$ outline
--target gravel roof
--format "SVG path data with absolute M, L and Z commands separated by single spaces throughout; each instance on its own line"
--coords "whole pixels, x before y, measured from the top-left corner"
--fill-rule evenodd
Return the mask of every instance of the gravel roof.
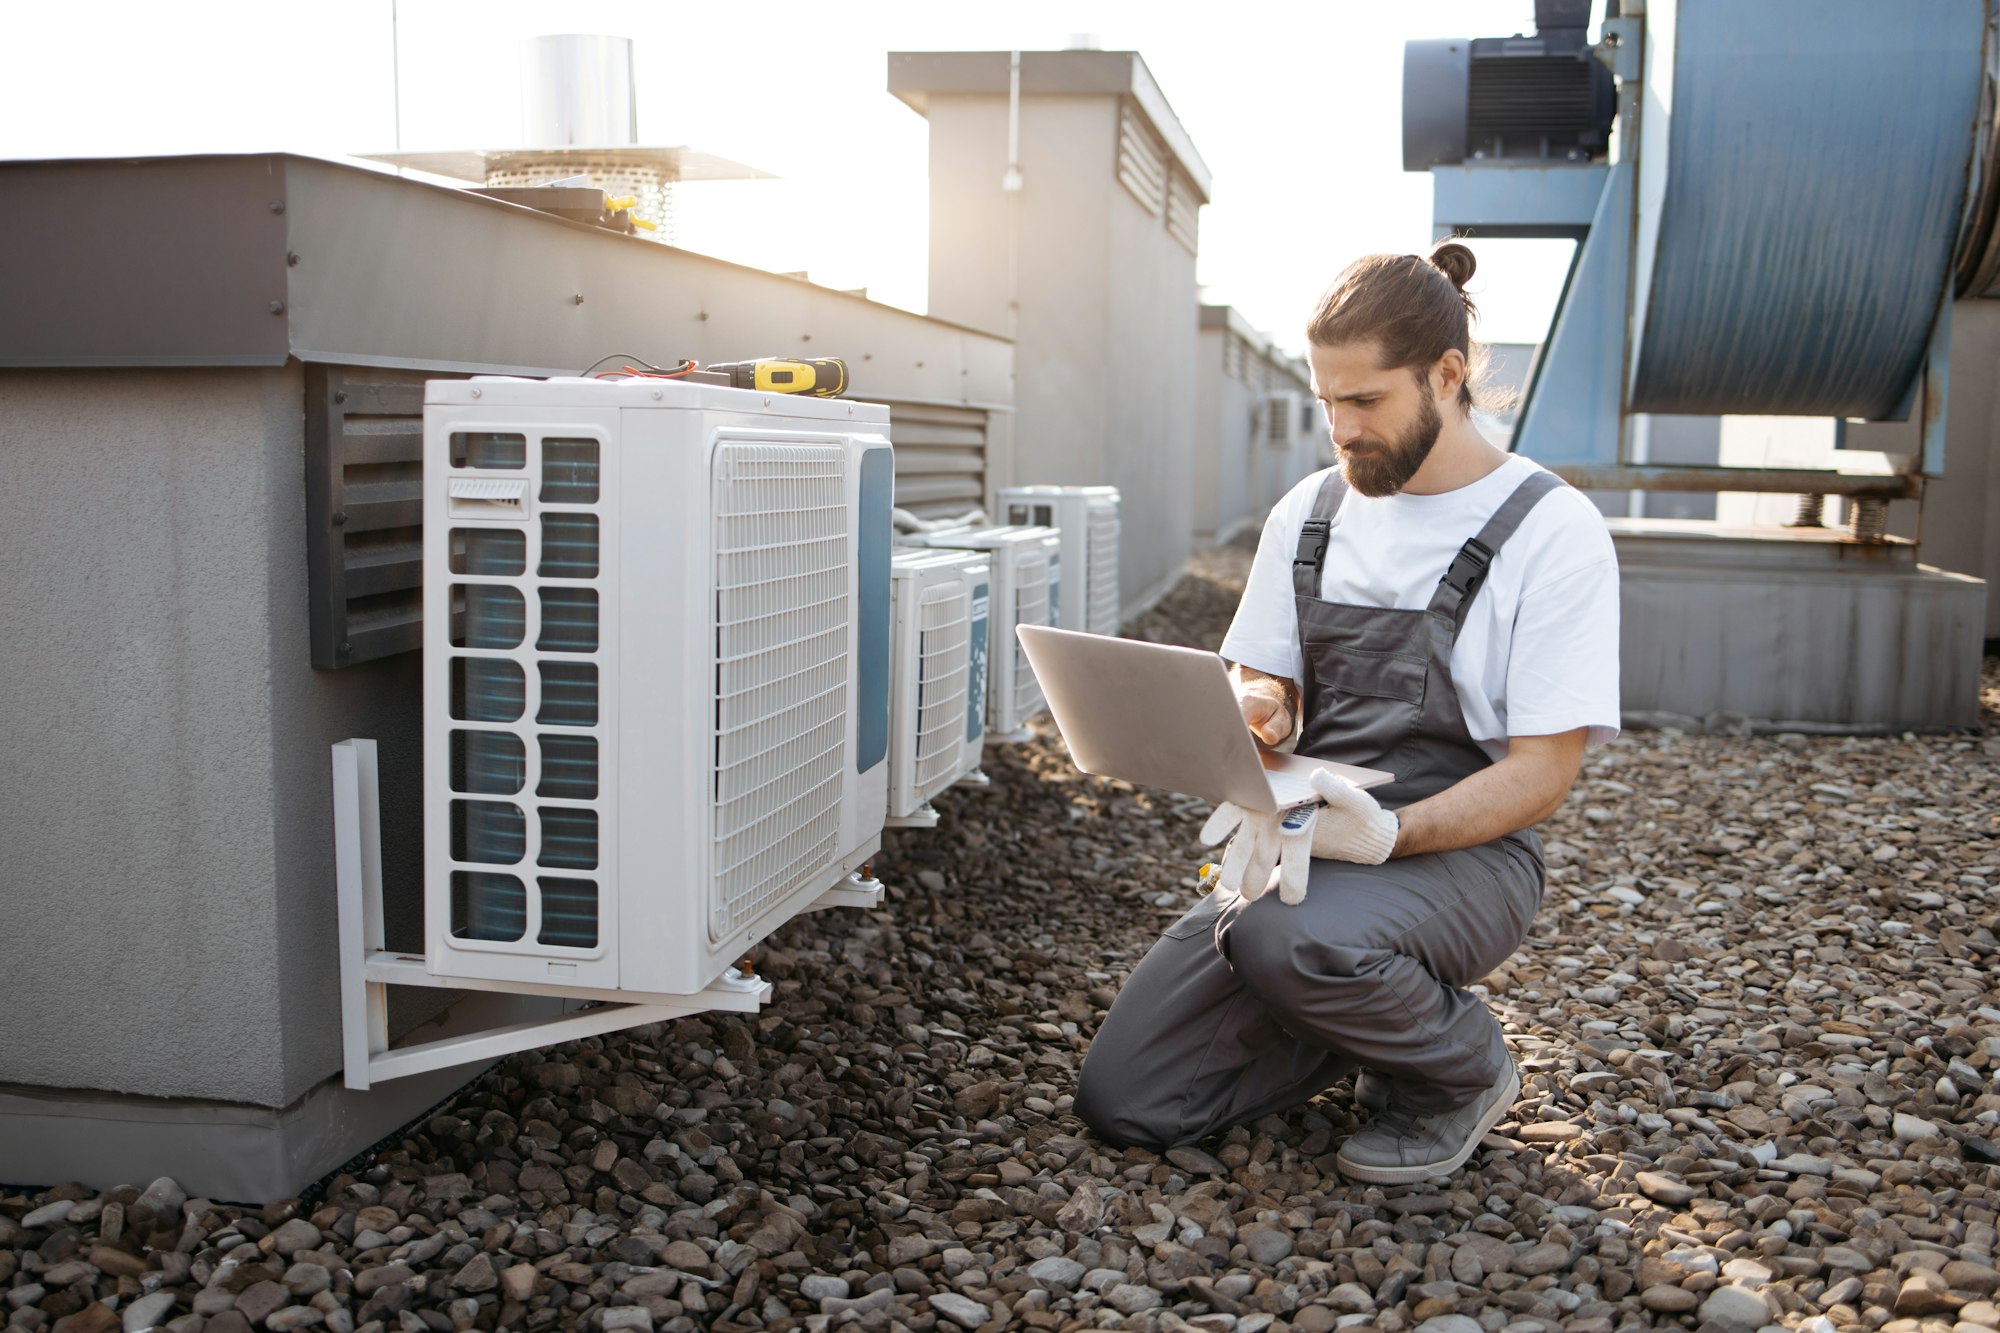
M 697 1017 L 512 1058 L 309 1198 L 253 1210 L 185 1199 L 170 1180 L 98 1194 L 76 1185 L 0 1198 L 0 1282 L 10 1326 L 28 1329 L 719 1329 L 1121 1328 L 1456 1333 L 1597 1333 L 1658 1325 L 1747 1333 L 1763 1326 L 1921 1333 L 2000 1327 L 1994 1270 L 2000 1005 L 1993 981 L 2000 847 L 2000 663 L 1988 661 L 1984 734 L 1876 739 L 1629 734 L 1591 755 L 1571 800 L 1546 825 L 1550 890 L 1531 940 L 1484 984 L 1517 1052 L 1524 1098 L 1453 1181 L 1388 1189 L 1342 1182 L 1332 1152 L 1356 1123 L 1344 1084 L 1296 1110 L 1162 1156 L 1107 1148 L 1068 1113 L 1076 1073 L 1100 1015 L 1160 927 L 1194 900 L 1203 804 L 1077 775 L 1053 735 L 987 753 L 992 789 L 949 793 L 938 829 L 890 834 L 877 871 L 891 886 L 887 911 L 817 914 L 783 929 L 758 956 L 778 995 L 763 1015 Z M 1215 647 L 1249 562 L 1242 545 L 1198 555 L 1181 585 L 1130 632 Z

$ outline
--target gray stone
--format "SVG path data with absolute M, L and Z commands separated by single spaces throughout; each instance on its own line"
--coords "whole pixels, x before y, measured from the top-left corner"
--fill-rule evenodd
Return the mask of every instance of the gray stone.
M 414 1276 L 414 1272 L 407 1264 L 393 1263 L 365 1269 L 355 1275 L 354 1288 L 356 1294 L 365 1297 L 386 1286 L 407 1282 Z
M 1152 1287 L 1127 1282 L 1114 1286 L 1104 1295 L 1105 1303 L 1124 1314 L 1132 1314 L 1139 1311 L 1157 1308 L 1165 1304 L 1164 1296 Z
M 163 1176 L 154 1180 L 134 1201 L 134 1206 L 149 1208 L 156 1217 L 170 1220 L 178 1217 L 189 1196 L 172 1178 Z
M 1292 1254 L 1295 1242 L 1291 1233 L 1283 1228 L 1272 1226 L 1258 1226 L 1246 1230 L 1241 1236 L 1251 1263 L 1271 1267 Z
M 1567 1269 L 1573 1260 L 1568 1246 L 1552 1242 L 1547 1242 L 1533 1246 L 1517 1254 L 1513 1261 L 1513 1271 L 1529 1277 L 1534 1277 Z
M 1416 1333 L 1486 1333 L 1485 1329 L 1476 1319 L 1460 1314 L 1445 1314 L 1429 1318 L 1416 1326 Z
M 1646 1309 L 1662 1313 L 1677 1314 L 1694 1310 L 1700 1303 L 1700 1295 L 1675 1284 L 1663 1283 L 1647 1287 L 1640 1295 L 1640 1303 Z
M 651 1333 L 654 1326 L 652 1313 L 643 1305 L 611 1307 L 604 1311 L 601 1328 L 607 1333 L 616 1333 L 620 1330 L 637 1330 L 641 1333 Z
M 270 1250 L 278 1255 L 289 1258 L 301 1250 L 317 1249 L 322 1244 L 322 1232 L 308 1220 L 301 1218 L 294 1218 L 285 1222 L 273 1231 L 268 1238 Z
M 475 1256 L 461 1267 L 451 1280 L 450 1285 L 459 1290 L 471 1292 L 491 1291 L 498 1286 L 498 1276 L 488 1255 L 482 1253 Z
M 1030 1264 L 1025 1271 L 1027 1276 L 1039 1284 L 1066 1289 L 1075 1287 L 1086 1271 L 1082 1264 L 1060 1255 L 1052 1255 Z
M 234 1307 L 235 1311 L 253 1326 L 262 1324 L 267 1317 L 287 1304 L 290 1299 L 290 1293 L 278 1283 L 270 1281 L 259 1281 L 238 1294 Z
M 983 1304 L 964 1296 L 950 1292 L 939 1292 L 927 1297 L 931 1309 L 944 1318 L 964 1329 L 978 1329 L 991 1319 L 991 1313 Z
M 816 1273 L 808 1275 L 801 1279 L 799 1288 L 801 1296 L 815 1302 L 828 1298 L 846 1299 L 850 1292 L 849 1282 L 839 1277 Z
M 325 1321 L 325 1314 L 318 1309 L 307 1305 L 294 1305 L 280 1309 L 267 1317 L 265 1327 L 276 1333 L 286 1333 L 290 1330 L 316 1326 Z
M 1684 1204 L 1704 1195 L 1707 1191 L 1660 1172 L 1638 1172 L 1634 1180 L 1642 1193 L 1657 1202 L 1670 1205 Z
M 75 1200 L 60 1200 L 29 1211 L 19 1221 L 23 1228 L 31 1230 L 52 1228 L 66 1222 L 77 1205 Z
M 1165 1156 L 1170 1163 L 1190 1173 L 1228 1177 L 1229 1169 L 1211 1154 L 1194 1147 L 1182 1146 L 1168 1149 Z
M 120 1311 L 123 1333 L 134 1333 L 159 1326 L 176 1304 L 175 1292 L 160 1291 L 139 1298 Z
M 1762 1294 L 1738 1286 L 1724 1285 L 1715 1288 L 1700 1305 L 1698 1314 L 1701 1321 L 1714 1323 L 1725 1333 L 1754 1333 L 1772 1320 L 1772 1308 Z

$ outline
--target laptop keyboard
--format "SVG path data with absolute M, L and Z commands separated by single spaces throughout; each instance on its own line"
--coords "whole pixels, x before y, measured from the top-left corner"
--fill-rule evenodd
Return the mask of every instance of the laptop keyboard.
M 1288 772 L 1267 770 L 1266 774 L 1272 793 L 1280 808 L 1301 804 L 1318 802 L 1321 798 L 1306 778 Z

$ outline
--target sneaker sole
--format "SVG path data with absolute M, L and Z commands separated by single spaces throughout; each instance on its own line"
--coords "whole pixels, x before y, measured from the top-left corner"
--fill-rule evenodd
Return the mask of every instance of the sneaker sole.
M 1504 1119 L 1522 1094 L 1518 1071 L 1510 1060 L 1507 1068 L 1508 1090 L 1492 1104 L 1476 1125 L 1463 1148 L 1450 1159 L 1408 1167 L 1387 1167 L 1352 1163 L 1342 1154 L 1336 1154 L 1336 1163 L 1342 1175 L 1357 1181 L 1374 1184 L 1403 1184 L 1418 1183 L 1440 1176 L 1450 1176 L 1463 1166 L 1493 1127 Z

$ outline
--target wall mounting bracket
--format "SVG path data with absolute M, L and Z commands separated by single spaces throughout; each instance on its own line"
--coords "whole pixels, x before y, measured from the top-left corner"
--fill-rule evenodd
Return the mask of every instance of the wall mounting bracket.
M 755 1013 L 772 998 L 772 983 L 731 968 L 701 991 L 690 994 L 664 994 L 438 976 L 427 971 L 422 956 L 389 951 L 384 945 L 377 745 L 373 739 L 349 739 L 332 745 L 341 1001 L 345 1085 L 362 1091 L 381 1081 L 435 1069 L 490 1060 L 530 1049 L 708 1011 Z M 412 985 L 546 997 L 563 1001 L 567 1012 L 557 1017 L 393 1048 L 387 1032 L 387 986 Z M 879 906 L 884 892 L 879 881 L 852 875 L 814 902 L 813 907 Z

